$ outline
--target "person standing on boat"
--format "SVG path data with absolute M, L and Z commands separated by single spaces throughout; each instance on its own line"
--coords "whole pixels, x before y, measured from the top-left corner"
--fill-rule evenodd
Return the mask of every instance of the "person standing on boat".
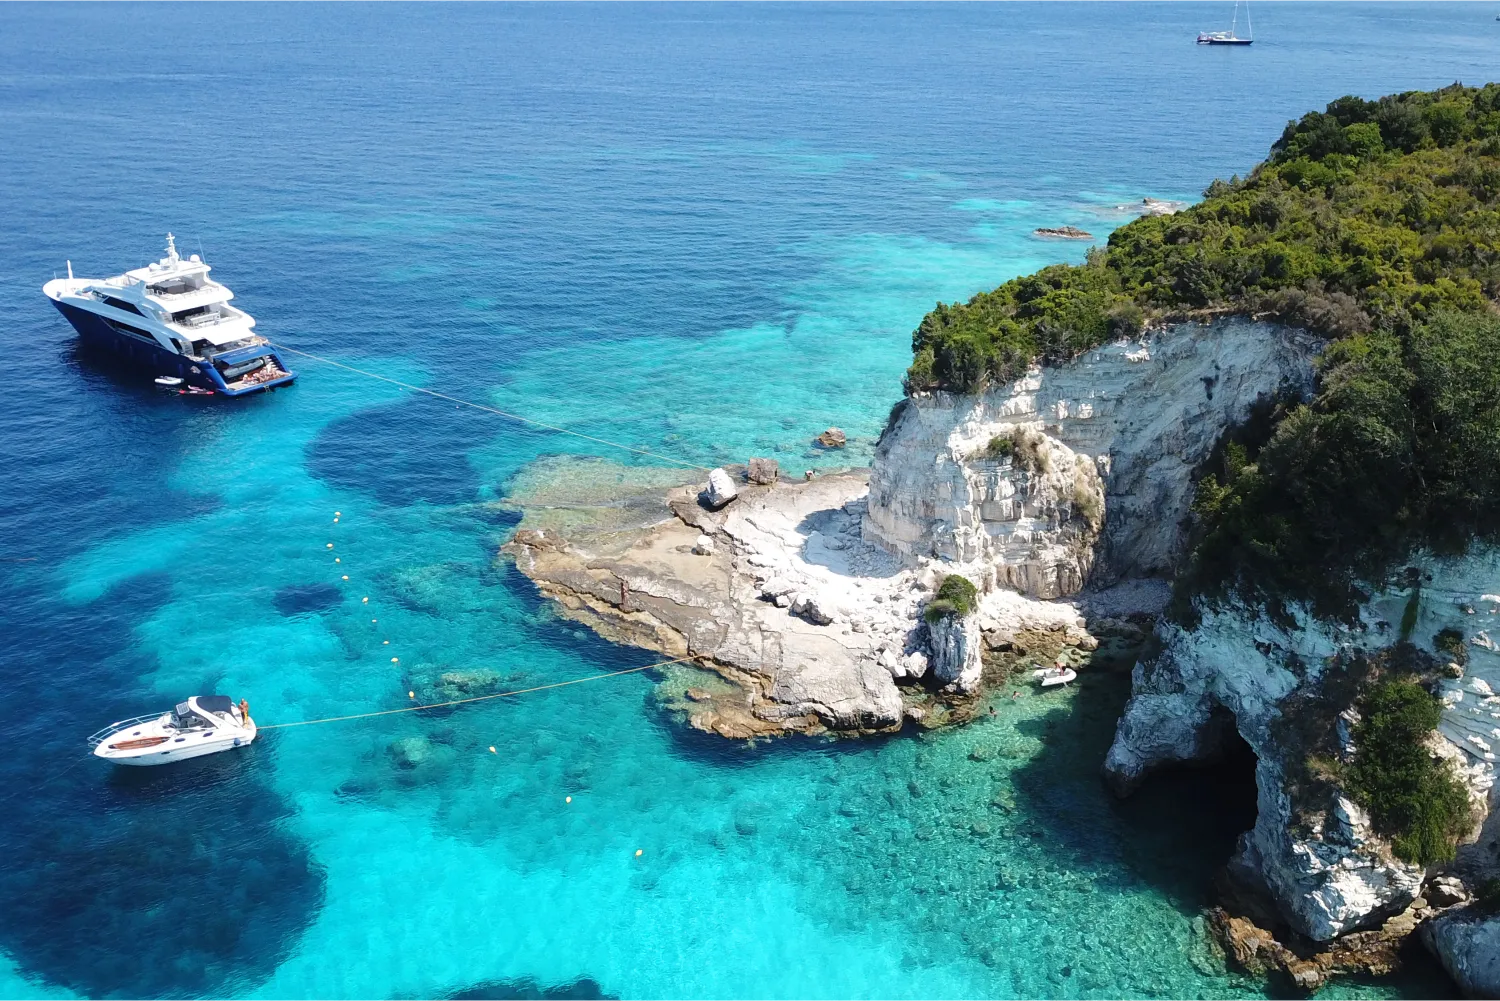
M 247 700 L 242 698 L 239 704 L 239 707 L 242 719 L 242 726 L 248 727 L 251 723 L 251 719 Z

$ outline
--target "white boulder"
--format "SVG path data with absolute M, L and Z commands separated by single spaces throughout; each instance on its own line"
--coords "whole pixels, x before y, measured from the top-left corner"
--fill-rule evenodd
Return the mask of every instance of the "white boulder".
M 738 496 L 738 491 L 732 479 L 721 466 L 711 471 L 708 481 L 708 486 L 701 496 L 708 507 L 716 510 L 728 504 Z

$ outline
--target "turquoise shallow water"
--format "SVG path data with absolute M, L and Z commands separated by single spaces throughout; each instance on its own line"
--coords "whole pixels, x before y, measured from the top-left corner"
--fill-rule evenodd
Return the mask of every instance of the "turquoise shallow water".
M 632 675 L 424 717 L 401 716 L 270 733 L 246 752 L 135 776 L 79 764 L 83 737 L 101 723 L 214 689 L 249 698 L 262 722 L 371 711 L 442 693 L 442 673 L 483 668 L 519 688 L 648 663 L 557 620 L 495 555 L 515 516 L 493 502 L 532 460 L 589 447 L 308 363 L 294 389 L 231 403 L 166 397 L 79 354 L 37 289 L 69 257 L 80 274 L 108 274 L 146 259 L 169 228 L 209 259 L 270 336 L 397 377 L 698 463 L 772 453 L 790 467 L 862 461 L 898 392 L 912 327 L 934 300 L 958 297 L 1083 250 L 1029 237 L 1035 226 L 1073 223 L 1103 234 L 1142 196 L 1181 198 L 1258 160 L 1284 120 L 1335 96 L 1479 80 L 1494 41 L 1470 6 L 1270 6 L 1252 53 L 1207 52 L 1184 41 L 1225 13 L 1219 5 L 962 7 L 5 7 L 0 13 L 0 324 L 7 350 L 0 401 L 0 630 L 6 638 L 0 996 L 378 996 L 604 994 L 620 996 L 1260 996 L 1264 985 L 1224 974 L 1194 928 L 1209 877 L 1245 825 L 1243 789 L 1218 776 L 1170 778 L 1124 806 L 1109 801 L 1096 778 L 1124 679 L 1094 676 L 1076 692 L 999 700 L 996 716 L 961 731 L 859 743 L 791 742 L 749 749 L 693 734 L 660 703 L 653 676 Z M 1334 984 L 1327 996 L 1430 995 L 1444 986 L 1421 967 L 1404 980 Z M 855 439 L 847 455 L 813 453 L 809 438 L 834 423 Z

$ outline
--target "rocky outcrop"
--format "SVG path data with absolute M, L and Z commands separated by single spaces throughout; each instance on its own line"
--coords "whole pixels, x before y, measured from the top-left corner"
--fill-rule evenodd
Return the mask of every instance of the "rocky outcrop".
M 750 482 L 759 485 L 769 485 L 775 483 L 779 477 L 779 465 L 774 459 L 764 458 L 750 458 L 745 478 Z
M 1038 237 L 1055 239 L 1088 240 L 1093 239 L 1093 234 L 1071 225 L 1066 225 L 1058 227 L 1042 227 L 1034 230 L 1032 234 Z
M 724 469 L 716 468 L 710 472 L 707 486 L 700 496 L 707 507 L 714 510 L 721 508 L 737 498 L 737 489 L 732 479 Z
M 905 563 L 859 537 L 868 478 L 851 473 L 771 486 L 743 485 L 735 502 L 715 512 L 700 504 L 696 484 L 656 491 L 654 506 L 639 506 L 640 518 L 621 522 L 618 504 L 602 498 L 596 510 L 555 510 L 519 493 L 512 500 L 526 515 L 505 551 L 563 613 L 607 637 L 675 657 L 690 657 L 733 683 L 735 693 L 694 703 L 691 724 L 732 738 L 836 728 L 842 731 L 889 731 L 934 710 L 933 693 L 916 683 L 929 674 L 929 629 L 920 614 L 945 572 L 926 558 Z M 1049 605 L 1008 592 L 981 597 L 979 611 L 949 633 L 939 628 L 941 650 L 931 653 L 949 697 L 960 699 L 977 689 L 986 633 L 997 641 L 1035 631 L 1085 642 L 1082 616 L 1068 605 Z
M 917 393 L 902 406 L 876 449 L 864 539 L 907 557 L 923 555 L 990 568 L 981 586 L 1008 586 L 1042 599 L 1075 594 L 1089 580 L 1102 584 L 1123 578 L 1171 574 L 1180 556 L 1194 468 L 1207 457 L 1228 424 L 1244 418 L 1257 400 L 1281 390 L 1309 388 L 1316 341 L 1286 328 L 1234 319 L 1208 325 L 1182 324 L 1140 342 L 1122 341 L 1094 349 L 1069 364 L 1033 369 L 1023 380 L 976 395 Z M 1024 453 L 1002 443 L 1032 441 Z
M 1302 992 L 1312 992 L 1323 986 L 1330 977 L 1340 974 L 1389 975 L 1402 966 L 1402 952 L 1408 938 L 1428 909 L 1414 907 L 1388 919 L 1378 928 L 1350 934 L 1330 943 L 1313 947 L 1301 942 L 1295 950 L 1250 920 L 1217 907 L 1209 910 L 1207 916 L 1209 930 L 1224 949 L 1227 958 L 1238 968 L 1257 976 L 1280 975 Z
M 1167 623 L 1158 628 L 1159 655 L 1136 666 L 1131 697 L 1105 764 L 1107 777 L 1116 790 L 1129 791 L 1150 771 L 1165 764 L 1206 759 L 1235 731 L 1257 754 L 1258 815 L 1255 827 L 1241 839 L 1238 868 L 1258 874 L 1293 931 L 1320 942 L 1375 924 L 1407 907 L 1417 896 L 1425 875 L 1422 868 L 1398 860 L 1373 832 L 1363 811 L 1347 797 L 1337 796 L 1327 805 L 1295 803 L 1293 775 L 1307 763 L 1306 724 L 1332 727 L 1339 743 L 1333 754 L 1352 754 L 1348 722 L 1332 718 L 1344 707 L 1336 700 L 1305 701 L 1339 683 L 1335 668 L 1352 657 L 1390 649 L 1409 603 L 1416 602 L 1411 642 L 1441 663 L 1452 655 L 1434 644 L 1440 630 L 1454 630 L 1467 641 L 1467 668 L 1452 663 L 1440 689 L 1445 706 L 1433 752 L 1452 759 L 1482 816 L 1494 787 L 1494 746 L 1500 739 L 1500 701 L 1492 687 L 1500 682 L 1500 657 L 1488 640 L 1500 613 L 1500 596 L 1487 595 L 1500 575 L 1500 551 L 1481 548 L 1464 557 L 1418 560 L 1421 593 L 1396 588 L 1377 593 L 1363 606 L 1357 625 L 1343 626 L 1317 620 L 1294 609 L 1292 623 L 1279 626 L 1266 615 L 1233 603 L 1217 608 L 1203 607 L 1195 629 Z
M 1500 998 L 1500 914 L 1475 905 L 1450 911 L 1422 925 L 1420 930 L 1422 939 L 1459 986 L 1466 998 Z
M 939 618 L 928 625 L 931 653 L 931 667 L 936 681 L 956 692 L 965 694 L 975 691 L 979 685 L 983 670 L 982 657 L 983 641 L 977 615 L 947 615 Z
M 982 595 L 975 613 L 931 634 L 921 612 L 950 568 L 925 558 L 905 562 L 861 539 L 867 475 L 854 473 L 820 477 L 810 482 L 742 486 L 736 503 L 714 512 L 700 504 L 696 484 L 656 491 L 656 505 L 631 505 L 641 517 L 621 522 L 620 505 L 602 498 L 595 510 L 574 505 L 560 512 L 520 493 L 512 499 L 526 517 L 505 551 L 561 612 L 609 638 L 677 657 L 692 657 L 734 684 L 733 693 L 694 703 L 691 724 L 729 737 L 829 730 L 874 732 L 896 729 L 907 719 L 945 718 L 940 706 L 961 711 L 980 683 L 982 649 L 1041 634 L 1077 644 L 1090 642 L 1077 610 L 1002 591 Z M 922 684 L 936 670 L 935 691 Z

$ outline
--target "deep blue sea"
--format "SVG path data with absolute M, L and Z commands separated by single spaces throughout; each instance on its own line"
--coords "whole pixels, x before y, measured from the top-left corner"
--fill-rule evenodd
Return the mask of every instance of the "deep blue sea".
M 435 695 L 443 671 L 492 668 L 510 685 L 537 685 L 650 662 L 559 621 L 496 552 L 517 518 L 498 501 L 533 460 L 594 448 L 307 361 L 295 386 L 253 399 L 178 398 L 83 354 L 39 287 L 66 267 L 101 278 L 159 257 L 166 232 L 209 261 L 270 338 L 402 379 L 699 464 L 771 453 L 793 468 L 868 460 L 925 310 L 1051 262 L 1081 259 L 1083 247 L 1032 239 L 1033 227 L 1074 223 L 1102 236 L 1145 196 L 1184 199 L 1260 160 L 1287 120 L 1337 97 L 1487 80 L 1500 49 L 1492 5 L 1256 5 L 1253 48 L 1198 48 L 1195 32 L 1228 27 L 1231 3 L 1158 5 L 0 5 L 0 901 L 0 997 L 1261 997 L 1265 985 L 1223 973 L 1193 922 L 1245 816 L 1244 790 L 1200 775 L 1167 779 L 1120 806 L 1096 777 L 1122 695 L 1119 679 L 1087 679 L 1074 693 L 1003 700 L 997 717 L 958 731 L 864 742 L 789 741 L 750 749 L 693 734 L 657 700 L 658 675 L 632 675 L 454 710 L 269 732 L 249 750 L 141 773 L 113 773 L 86 757 L 85 736 L 104 723 L 213 691 L 248 698 L 262 724 L 392 708 Z M 1324 996 L 1440 996 L 1446 983 L 1420 964 L 1400 980 L 1337 982 Z M 850 431 L 850 454 L 819 459 L 807 441 L 831 423 Z M 591 490 L 618 469 L 553 463 Z

